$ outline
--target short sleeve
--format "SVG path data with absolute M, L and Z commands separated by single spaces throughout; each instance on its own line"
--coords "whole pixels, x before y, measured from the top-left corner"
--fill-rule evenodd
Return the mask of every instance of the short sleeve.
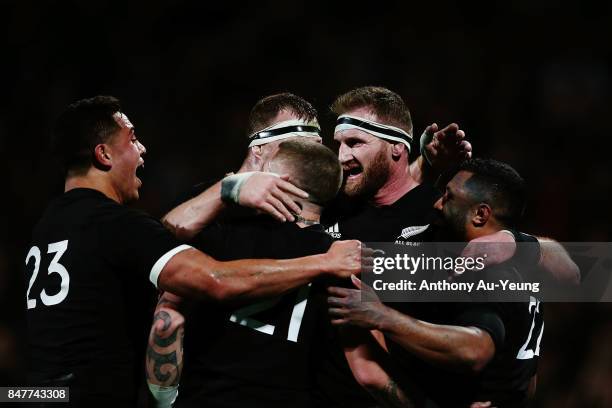
M 503 347 L 506 335 L 506 328 L 498 310 L 497 311 L 493 304 L 470 304 L 456 316 L 453 323 L 457 325 L 467 327 L 472 326 L 486 331 L 491 337 L 498 352 Z
M 121 270 L 127 270 L 150 280 L 156 287 L 159 275 L 169 260 L 178 253 L 191 247 L 180 242 L 163 226 L 161 222 L 141 211 L 127 209 L 119 214 L 104 220 L 101 226 L 107 233 L 108 247 L 112 248 L 109 252 L 112 262 L 118 264 Z

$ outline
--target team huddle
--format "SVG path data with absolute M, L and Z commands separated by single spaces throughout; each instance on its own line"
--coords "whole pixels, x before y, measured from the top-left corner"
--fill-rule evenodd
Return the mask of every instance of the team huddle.
M 466 250 L 475 250 L 474 243 L 533 242 L 528 262 L 516 260 L 517 245 L 500 245 L 499 253 L 487 261 L 486 272 L 503 276 L 530 268 L 564 282 L 575 283 L 580 272 L 564 251 L 516 229 L 525 208 L 525 182 L 511 166 L 491 159 L 472 158 L 472 148 L 458 125 L 430 126 L 414 144 L 411 114 L 400 96 L 384 87 L 359 87 L 338 97 L 331 106 L 338 119 L 333 137 L 339 148 L 337 153 L 323 145 L 316 110 L 304 99 L 287 92 L 262 98 L 252 109 L 247 127 L 248 149 L 241 168 L 217 182 L 197 185 L 161 221 L 124 205 L 138 199 L 141 181 L 137 174 L 146 151 L 116 98 L 100 96 L 75 102 L 60 116 L 54 134 L 54 150 L 66 173 L 65 192 L 50 203 L 34 231 L 26 257 L 29 378 L 30 385 L 70 387 L 70 406 L 169 407 L 526 407 L 535 392 L 537 364 L 544 330 L 543 305 L 535 296 L 523 302 L 385 303 L 360 278 L 376 253 L 361 242 L 421 243 L 448 240 L 467 243 Z M 421 153 L 412 163 L 408 155 L 416 147 Z

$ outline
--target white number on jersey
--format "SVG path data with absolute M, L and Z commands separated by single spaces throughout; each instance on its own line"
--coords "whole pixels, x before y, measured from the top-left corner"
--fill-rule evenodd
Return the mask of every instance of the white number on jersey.
M 51 306 L 59 304 L 67 297 L 69 289 L 70 279 L 69 273 L 63 265 L 59 263 L 60 259 L 68 247 L 68 240 L 53 243 L 48 245 L 48 254 L 55 254 L 48 267 L 47 273 L 50 275 L 54 273 L 58 274 L 61 280 L 60 285 L 60 290 L 55 294 L 49 295 L 44 288 L 40 294 L 40 298 L 45 306 Z M 30 279 L 26 295 L 27 307 L 29 309 L 35 308 L 37 304 L 37 298 L 30 298 L 30 291 L 38 275 L 41 259 L 41 251 L 37 246 L 33 246 L 28 253 L 26 257 L 26 267 L 32 257 L 35 260 L 34 269 Z
M 540 303 L 537 299 L 530 295 L 530 301 L 528 307 L 529 313 L 534 315 L 533 316 L 531 327 L 526 341 L 517 354 L 516 358 L 523 360 L 527 359 L 531 359 L 535 356 L 539 356 L 540 348 L 540 344 L 544 330 L 544 321 L 541 326 L 542 327 L 536 328 L 536 316 L 539 312 Z M 535 336 L 538 331 L 539 333 L 537 339 L 535 351 L 527 348 L 534 334 Z
M 271 324 L 261 322 L 251 317 L 253 315 L 273 307 L 281 300 L 278 298 L 260 302 L 247 306 L 236 311 L 230 316 L 230 321 L 253 329 L 269 335 L 274 335 L 275 326 Z M 303 317 L 311 284 L 309 284 L 299 289 L 295 305 L 294 305 L 289 324 L 287 340 L 294 342 L 298 341 L 299 332 Z

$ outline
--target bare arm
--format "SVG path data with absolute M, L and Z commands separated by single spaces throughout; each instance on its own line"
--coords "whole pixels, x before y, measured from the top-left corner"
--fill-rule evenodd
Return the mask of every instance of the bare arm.
M 388 354 L 384 338 L 381 332 L 374 330 L 369 332 L 364 330 L 344 327 L 340 331 L 340 340 L 344 347 L 346 357 L 352 372 L 358 383 L 366 389 L 383 408 L 408 407 L 416 407 L 425 406 L 429 400 L 405 375 Z M 474 408 L 484 408 L 491 407 L 491 401 L 487 402 L 475 402 L 469 407 Z
M 540 237 L 536 237 L 540 243 L 541 252 L 539 266 L 546 271 L 557 281 L 577 285 L 580 283 L 580 270 L 576 264 L 571 258 L 565 248 L 558 242 L 550 238 Z
M 393 309 L 388 308 L 386 315 L 380 325 L 380 330 L 396 343 L 417 356 L 438 366 L 460 372 L 477 373 L 481 371 L 493 357 L 495 352 L 495 347 L 492 339 L 486 331 L 475 327 L 431 324 L 400 313 Z
M 161 408 L 171 406 L 175 399 L 183 365 L 183 352 L 184 318 L 178 309 L 181 298 L 166 292 L 161 295 L 156 308 L 148 342 L 146 357 L 146 376 L 149 387 L 156 400 L 156 407 Z
M 178 238 L 186 241 L 192 238 L 207 225 L 211 223 L 227 205 L 221 199 L 221 180 L 209 188 L 195 197 L 179 205 L 166 214 L 162 219 L 162 223 Z
M 423 156 L 419 155 L 410 165 L 410 173 L 412 178 L 420 184 L 423 183 L 435 184 L 436 181 L 439 175 L 436 171 L 434 171 L 426 160 L 424 160 Z
M 325 274 L 341 277 L 346 277 L 360 272 L 362 251 L 360 241 L 337 241 L 332 245 L 327 253 L 305 257 L 285 260 L 252 259 L 224 262 L 220 262 L 195 249 L 188 249 L 178 253 L 169 260 L 160 272 L 157 282 L 159 288 L 185 297 L 224 302 L 242 301 L 281 294 L 311 281 L 318 276 Z M 371 250 L 363 249 L 364 253 Z
M 495 354 L 495 347 L 491 336 L 485 331 L 475 327 L 469 327 L 432 324 L 401 313 L 382 304 L 372 289 L 353 277 L 353 282 L 362 290 L 332 287 L 328 289 L 331 296 L 328 300 L 332 317 L 332 324 L 355 326 L 370 330 L 379 330 L 396 343 L 408 351 L 422 359 L 443 368 L 461 372 L 476 373 L 482 370 Z
M 563 283 L 576 285 L 580 283 L 580 270 L 563 246 L 558 242 L 550 238 L 540 237 L 536 237 L 540 246 L 540 258 L 537 264 L 544 272 L 557 281 Z M 490 266 L 499 264 L 508 260 L 514 256 L 517 250 L 517 246 L 513 233 L 506 230 L 503 230 L 471 240 L 462 252 L 462 256 L 467 257 L 481 257 L 486 254 L 485 266 Z M 537 245 L 535 243 L 525 242 L 517 245 Z
M 291 198 L 291 194 L 305 198 L 309 195 L 287 181 L 288 176 L 278 176 L 272 173 L 252 172 L 228 177 L 218 182 L 197 196 L 181 204 L 173 209 L 162 218 L 162 223 L 181 240 L 190 240 L 207 225 L 211 223 L 226 207 L 221 194 L 222 186 L 224 182 L 236 183 L 235 177 L 239 177 L 238 186 L 235 191 L 237 195 L 233 199 L 237 204 L 266 213 L 276 218 L 280 221 L 295 221 L 292 212 L 299 215 L 300 209 Z

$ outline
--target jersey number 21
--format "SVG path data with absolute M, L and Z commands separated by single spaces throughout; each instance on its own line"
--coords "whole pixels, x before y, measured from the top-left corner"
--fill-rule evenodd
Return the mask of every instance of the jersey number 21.
M 230 316 L 230 321 L 253 329 L 269 335 L 273 335 L 275 330 L 275 325 L 264 323 L 251 317 L 256 314 L 274 307 L 281 298 L 277 298 L 256 303 L 237 310 Z M 297 298 L 291 314 L 288 331 L 287 340 L 293 342 L 297 342 L 300 328 L 306 306 L 308 294 L 310 290 L 310 284 L 299 289 L 297 293 Z

